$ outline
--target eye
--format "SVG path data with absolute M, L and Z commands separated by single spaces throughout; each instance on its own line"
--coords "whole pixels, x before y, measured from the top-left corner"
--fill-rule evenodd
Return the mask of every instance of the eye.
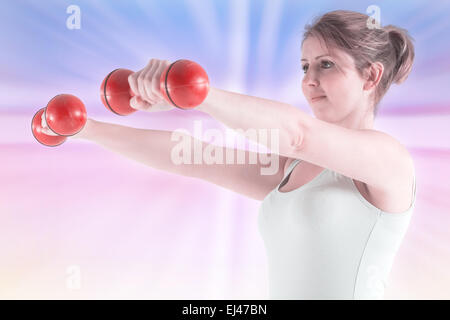
M 327 69 L 331 68 L 334 64 L 333 62 L 326 60 L 322 60 L 321 62 L 321 66 L 323 69 Z M 306 64 L 302 66 L 302 69 L 304 73 L 306 73 L 308 68 L 308 64 Z
M 331 68 L 334 64 L 332 62 L 325 60 L 322 61 L 322 66 L 326 65 L 330 66 L 325 68 L 327 69 Z
M 303 67 L 302 65 L 302 69 L 305 74 L 306 72 L 306 70 L 308 65 L 306 63 Z

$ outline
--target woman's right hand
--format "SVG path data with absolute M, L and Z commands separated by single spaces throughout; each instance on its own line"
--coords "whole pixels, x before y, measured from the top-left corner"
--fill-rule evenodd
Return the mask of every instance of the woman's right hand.
M 95 120 L 88 118 L 87 118 L 86 122 L 82 129 L 77 133 L 73 135 L 69 136 L 67 136 L 68 138 L 81 139 L 86 137 L 86 129 L 88 126 L 91 127 L 93 122 L 95 122 Z M 41 132 L 47 135 L 52 136 L 58 136 L 60 135 L 56 134 L 49 128 L 43 113 L 42 112 L 41 119 L 41 128 L 42 126 Z
M 132 74 L 127 78 L 131 89 L 136 95 L 130 99 L 130 106 L 137 110 L 152 112 L 157 111 L 165 111 L 175 108 L 168 103 L 160 92 L 160 78 L 165 69 L 172 63 L 166 60 L 151 59 L 147 65 L 141 70 Z

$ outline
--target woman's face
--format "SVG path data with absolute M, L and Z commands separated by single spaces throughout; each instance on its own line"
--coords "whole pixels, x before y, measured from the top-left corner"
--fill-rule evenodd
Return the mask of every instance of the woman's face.
M 326 47 L 316 37 L 310 36 L 303 42 L 302 51 L 302 58 L 301 62 L 304 73 L 304 77 L 302 81 L 302 90 L 314 114 L 317 118 L 328 122 L 337 123 L 343 123 L 347 121 L 353 122 L 350 118 L 359 117 L 358 112 L 365 110 L 366 99 L 363 90 L 364 82 L 355 69 L 352 57 L 343 51 L 335 48 L 332 52 L 327 52 Z M 318 99 L 313 99 L 321 96 L 325 96 Z

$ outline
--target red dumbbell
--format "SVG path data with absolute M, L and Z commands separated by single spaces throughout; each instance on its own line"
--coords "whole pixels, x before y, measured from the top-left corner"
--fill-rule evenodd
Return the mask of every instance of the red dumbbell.
M 160 91 L 168 103 L 180 109 L 190 109 L 194 108 L 202 103 L 206 97 L 209 91 L 209 79 L 204 69 L 198 64 L 192 61 L 186 60 L 177 60 L 167 67 L 160 76 Z M 131 107 L 129 103 L 131 98 L 135 95 L 132 91 L 129 85 L 128 80 L 129 75 L 135 72 L 127 69 L 116 69 L 106 76 L 101 85 L 100 90 L 101 99 L 106 108 L 119 115 L 128 115 L 138 110 Z
M 83 102 L 75 96 L 68 94 L 60 94 L 51 99 L 45 108 L 40 109 L 33 117 L 31 126 L 32 128 L 32 132 L 37 141 L 46 146 L 57 146 L 65 142 L 68 136 L 71 136 L 76 134 L 82 130 L 87 120 L 87 113 Z M 42 121 L 44 120 L 50 131 L 53 135 L 46 134 L 46 128 L 43 127 Z

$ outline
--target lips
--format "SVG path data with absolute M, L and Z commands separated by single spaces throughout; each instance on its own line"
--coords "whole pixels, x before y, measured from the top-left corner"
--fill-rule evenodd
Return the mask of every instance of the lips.
M 327 97 L 325 96 L 319 96 L 311 98 L 311 102 L 312 100 L 313 102 L 321 99 Z

